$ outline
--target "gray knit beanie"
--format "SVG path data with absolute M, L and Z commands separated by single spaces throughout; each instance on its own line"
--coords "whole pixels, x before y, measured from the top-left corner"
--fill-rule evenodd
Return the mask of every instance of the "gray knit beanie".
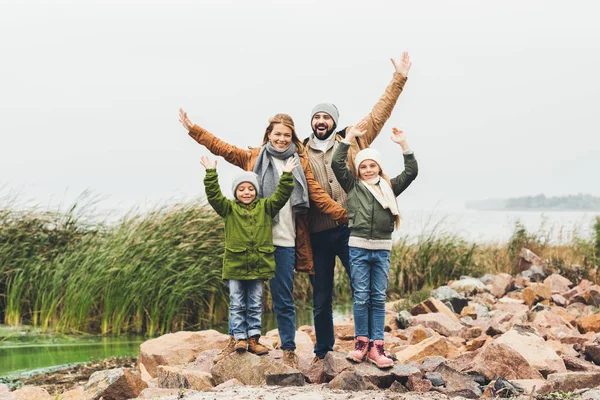
M 313 120 L 312 119 L 316 113 L 323 112 L 329 114 L 332 118 L 336 127 L 338 126 L 339 114 L 339 112 L 337 108 L 334 104 L 330 103 L 320 103 L 313 108 L 311 116 L 311 121 Z
M 258 191 L 258 179 L 257 175 L 253 172 L 249 171 L 243 171 L 236 175 L 232 183 L 232 191 L 234 196 L 237 200 L 236 193 L 237 187 L 242 183 L 247 182 L 251 183 L 254 187 L 257 193 Z

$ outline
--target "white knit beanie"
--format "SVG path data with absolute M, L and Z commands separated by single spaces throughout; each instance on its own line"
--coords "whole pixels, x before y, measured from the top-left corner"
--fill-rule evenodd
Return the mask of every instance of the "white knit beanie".
M 379 166 L 381 170 L 383 170 L 382 163 L 382 159 L 381 154 L 376 150 L 371 148 L 367 148 L 362 150 L 357 153 L 354 160 L 355 164 L 356 172 L 358 174 L 359 167 L 362 162 L 366 160 L 374 160 Z
M 251 183 L 254 187 L 256 192 L 258 192 L 258 179 L 257 175 L 253 172 L 249 171 L 243 171 L 235 176 L 232 185 L 233 196 L 237 199 L 236 194 L 237 187 L 242 183 L 247 182 Z

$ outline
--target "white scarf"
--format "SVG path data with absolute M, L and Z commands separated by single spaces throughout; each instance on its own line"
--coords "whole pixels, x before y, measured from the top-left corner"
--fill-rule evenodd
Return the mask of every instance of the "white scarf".
M 390 186 L 385 179 L 382 179 L 379 175 L 378 177 L 370 180 L 365 180 L 361 179 L 361 183 L 366 187 L 384 209 L 389 209 L 393 215 L 397 217 L 400 215 L 399 212 L 395 194 Z

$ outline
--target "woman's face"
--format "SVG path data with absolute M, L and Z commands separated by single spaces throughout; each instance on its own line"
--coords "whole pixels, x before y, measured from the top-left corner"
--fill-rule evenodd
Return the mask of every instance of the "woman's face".
M 282 151 L 287 149 L 291 145 L 292 141 L 292 129 L 280 123 L 278 123 L 273 125 L 273 129 L 268 135 L 269 141 L 273 147 L 277 150 Z
M 373 160 L 368 159 L 361 162 L 358 169 L 359 178 L 365 180 L 370 180 L 376 178 L 379 174 L 381 170 L 378 163 Z

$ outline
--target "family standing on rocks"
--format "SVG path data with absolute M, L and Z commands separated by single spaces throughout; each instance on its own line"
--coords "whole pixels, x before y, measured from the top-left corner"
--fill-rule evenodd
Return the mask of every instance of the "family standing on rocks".
M 369 147 L 388 120 L 407 79 L 411 64 L 409 54 L 404 52 L 400 61 L 392 60 L 395 70 L 392 81 L 370 113 L 356 124 L 337 132 L 339 113 L 334 103 L 321 103 L 313 108 L 311 120 L 312 135 L 303 142 L 298 139 L 292 118 L 285 114 L 278 114 L 271 118 L 264 135 L 262 147 L 242 149 L 226 143 L 207 130 L 191 122 L 185 111 L 180 110 L 180 121 L 194 139 L 214 154 L 243 169 L 231 184 L 235 200 L 227 200 L 220 191 L 215 162 L 203 156 L 202 164 L 206 169 L 205 185 L 208 201 L 218 214 L 225 219 L 225 252 L 223 264 L 223 278 L 227 280 L 230 292 L 229 343 L 215 358 L 216 363 L 234 351 L 266 354 L 269 350 L 260 343 L 263 281 L 269 279 L 280 338 L 284 364 L 297 369 L 295 312 L 293 293 L 294 270 L 311 274 L 316 342 L 314 349 L 315 361 L 322 360 L 333 348 L 335 340 L 332 311 L 334 269 L 336 255 L 340 258 L 350 278 L 354 299 L 355 349 L 347 354 L 349 359 L 359 363 L 366 358 L 380 368 L 393 367 L 393 361 L 384 354 L 385 293 L 387 289 L 393 233 L 400 220 L 396 197 L 405 190 L 417 176 L 418 168 L 416 160 L 403 132 L 393 127 L 391 140 L 400 145 L 404 158 L 404 172 L 391 180 L 383 172 L 381 154 Z

